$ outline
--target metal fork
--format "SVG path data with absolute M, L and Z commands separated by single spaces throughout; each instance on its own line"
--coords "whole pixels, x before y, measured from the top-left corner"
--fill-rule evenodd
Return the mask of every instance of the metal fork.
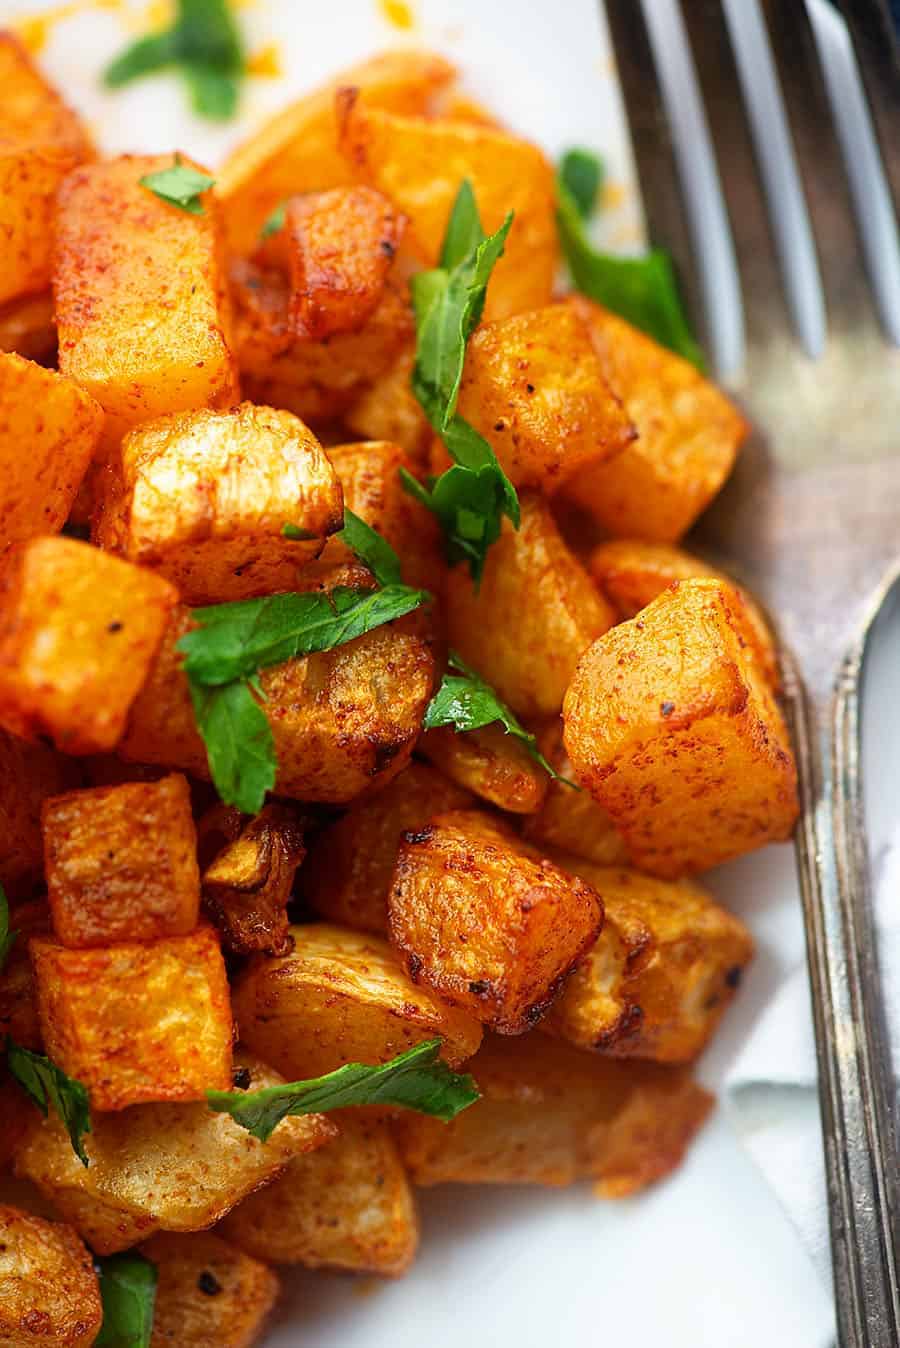
M 896 211 L 900 188 L 900 74 L 890 21 L 883 0 L 809 0 L 730 0 L 605 0 L 652 239 L 672 250 L 717 373 L 743 403 L 755 428 L 733 478 L 687 544 L 715 553 L 757 592 L 776 616 L 786 652 L 786 692 L 801 774 L 802 819 L 795 841 L 805 916 L 818 1059 L 839 1338 L 844 1348 L 899 1348 L 897 1149 L 889 1097 L 891 1070 L 872 919 L 859 761 L 859 692 L 869 626 L 900 572 L 900 277 Z

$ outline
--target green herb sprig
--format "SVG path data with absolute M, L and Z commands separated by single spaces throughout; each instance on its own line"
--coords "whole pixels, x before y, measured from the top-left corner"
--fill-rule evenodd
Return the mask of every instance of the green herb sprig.
M 26 1093 L 47 1118 L 51 1105 L 66 1127 L 76 1155 L 86 1168 L 89 1164 L 89 1159 L 83 1147 L 83 1137 L 92 1131 L 88 1091 L 82 1083 L 70 1077 L 47 1057 L 23 1048 L 7 1037 L 6 1044 L 7 1062 L 10 1073 L 19 1083 Z
M 245 72 L 246 64 L 241 36 L 226 0 L 178 0 L 175 20 L 169 28 L 140 38 L 125 49 L 105 70 L 103 80 L 108 88 L 117 88 L 167 68 L 176 69 L 186 81 L 194 109 L 199 115 L 212 120 L 229 120 L 236 111 L 241 80 Z
M 602 177 L 601 163 L 597 159 L 592 173 L 590 165 L 590 152 L 575 149 L 563 156 L 557 180 L 557 225 L 562 248 L 575 288 L 617 314 L 702 370 L 704 366 L 703 354 L 693 336 L 684 311 L 671 259 L 663 249 L 654 248 L 641 258 L 622 257 L 599 251 L 590 241 L 586 227 L 592 213 Z
M 151 1343 L 158 1276 L 157 1268 L 152 1262 L 132 1251 L 95 1260 L 95 1265 L 98 1275 L 103 1312 L 103 1320 L 99 1334 L 94 1342 L 95 1348 L 148 1348 Z
M 405 1108 L 448 1121 L 479 1098 L 477 1086 L 471 1076 L 454 1073 L 439 1057 L 442 1040 L 433 1039 L 419 1044 L 385 1064 L 378 1066 L 350 1063 L 320 1078 L 262 1088 L 255 1091 L 207 1092 L 208 1107 L 217 1112 L 225 1112 L 261 1142 L 265 1142 L 284 1117 L 373 1104 Z
M 577 790 L 577 786 L 559 774 L 538 748 L 535 735 L 525 729 L 491 686 L 466 664 L 456 652 L 450 651 L 448 657 L 449 668 L 457 671 L 457 675 L 445 674 L 439 687 L 426 709 L 423 724 L 426 730 L 449 726 L 460 732 L 476 730 L 498 721 L 506 732 L 522 742 L 530 756 L 554 779 Z
M 448 222 L 438 268 L 413 275 L 411 286 L 417 334 L 416 358 L 411 387 L 433 429 L 442 439 L 454 463 L 442 476 L 423 485 L 403 469 L 400 474 L 406 490 L 434 513 L 443 527 L 450 563 L 466 561 L 476 582 L 480 579 L 488 549 L 499 536 L 503 514 L 519 527 L 520 515 L 517 493 L 502 469 L 491 446 L 456 410 L 468 340 L 482 316 L 490 274 L 501 256 L 513 217 L 510 213 L 499 230 L 489 236 L 484 233 L 471 183 L 467 180 L 461 185 Z
M 215 179 L 183 163 L 180 155 L 176 153 L 171 166 L 143 176 L 139 179 L 139 183 L 159 198 L 185 212 L 194 215 L 205 215 L 201 194 L 214 185 Z
M 18 934 L 16 930 L 10 930 L 9 923 L 9 906 L 5 891 L 0 883 L 0 968 L 1 970 L 10 952 Z
M 284 227 L 286 220 L 286 202 L 282 201 L 273 210 L 263 223 L 259 233 L 260 240 L 264 240 L 279 232 Z
M 222 799 L 246 813 L 257 813 L 276 781 L 277 767 L 274 739 L 260 701 L 265 699 L 258 680 L 261 670 L 297 657 L 332 649 L 415 610 L 430 598 L 426 592 L 401 584 L 399 559 L 385 539 L 352 512 L 345 511 L 343 530 L 338 535 L 373 572 L 381 587 L 374 589 L 337 588 L 331 592 L 288 593 L 200 608 L 192 612 L 197 626 L 178 642 L 198 728 L 206 748 L 211 777 Z

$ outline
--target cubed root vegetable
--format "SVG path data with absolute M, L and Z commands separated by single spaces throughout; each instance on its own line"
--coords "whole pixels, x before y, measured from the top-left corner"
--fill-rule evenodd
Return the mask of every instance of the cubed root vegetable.
M 550 780 L 545 770 L 528 751 L 523 742 L 505 731 L 502 725 L 495 723 L 474 731 L 459 733 L 447 726 L 428 731 L 419 742 L 419 751 L 456 783 L 491 804 L 515 814 L 529 814 L 541 807 Z
M 565 744 L 578 778 L 611 816 L 637 868 L 667 878 L 698 872 L 769 842 L 789 837 L 798 814 L 796 768 L 783 719 L 753 652 L 753 637 L 742 598 L 728 583 L 708 578 L 674 583 L 634 619 L 620 624 L 593 644 L 580 663 L 564 700 Z
M 563 780 L 551 780 L 541 807 L 523 820 L 523 836 L 538 849 L 557 848 L 601 865 L 621 864 L 627 861 L 627 850 L 609 815 L 592 797 L 589 792 L 571 789 L 575 779 L 574 769 L 566 753 L 562 738 L 562 720 L 558 717 L 547 723 L 538 736 L 538 748 Z
M 593 1178 L 598 1195 L 614 1199 L 632 1194 L 675 1170 L 713 1105 L 712 1097 L 693 1082 L 685 1070 L 646 1063 L 621 1063 L 595 1058 L 539 1035 L 516 1040 L 489 1039 L 469 1065 L 483 1097 L 449 1124 L 417 1115 L 403 1114 L 395 1124 L 402 1157 L 415 1184 L 428 1186 L 443 1183 L 495 1183 L 563 1186 L 582 1178 Z
M 277 1275 L 265 1265 L 215 1235 L 206 1232 L 194 1234 L 158 1234 L 140 1246 L 139 1253 L 157 1267 L 157 1281 L 150 1348 L 162 1348 L 175 1342 L 182 1348 L 248 1348 L 258 1341 L 258 1336 L 280 1290 Z
M 36 891 L 43 878 L 43 854 L 41 834 L 41 807 L 44 800 L 77 784 L 79 777 L 75 763 L 41 744 L 30 744 L 0 728 L 0 882 L 10 898 L 26 897 Z
M 0 1208 L 0 1343 L 12 1348 L 88 1348 L 96 1339 L 103 1317 L 99 1288 L 90 1253 L 71 1226 L 47 1220 L 4 1204 Z
M 520 842 L 504 824 L 476 811 L 457 811 L 435 817 L 426 827 L 402 837 L 389 903 L 389 934 L 412 978 L 503 1034 L 520 1034 L 540 1020 L 581 957 L 597 938 L 603 923 L 602 903 L 592 888 Z
M 283 802 L 271 802 L 254 817 L 245 822 L 235 809 L 222 806 L 214 808 L 201 824 L 204 847 L 214 846 L 217 833 L 223 843 L 204 871 L 202 882 L 204 906 L 216 925 L 227 948 L 242 955 L 261 950 L 278 956 L 290 949 L 287 912 L 296 870 L 306 853 L 303 840 L 304 821 L 296 809 Z

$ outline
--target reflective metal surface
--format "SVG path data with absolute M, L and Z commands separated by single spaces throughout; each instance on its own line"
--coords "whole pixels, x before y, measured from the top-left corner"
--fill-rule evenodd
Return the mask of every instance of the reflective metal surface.
M 885 10 L 878 0 L 845 0 L 863 81 L 858 105 L 871 107 L 875 136 L 863 142 L 849 122 L 855 99 L 840 94 L 849 39 L 830 9 L 814 32 L 801 0 L 606 0 L 651 234 L 675 256 L 698 328 L 706 333 L 715 365 L 755 427 L 734 475 L 687 544 L 716 558 L 752 586 L 773 614 L 786 650 L 787 697 L 801 772 L 803 815 L 797 838 L 819 1059 L 839 1333 L 844 1348 L 898 1348 L 900 1332 L 897 1268 L 897 1154 L 885 1090 L 890 1074 L 871 915 L 859 764 L 859 686 L 869 622 L 895 574 L 900 545 L 900 352 L 896 345 L 900 286 L 895 287 L 896 206 L 900 183 L 900 77 Z M 684 145 L 666 71 L 681 33 L 686 37 L 712 141 L 736 259 L 745 335 L 739 363 L 716 342 L 726 325 L 703 285 L 705 238 L 697 228 L 698 202 L 685 211 Z M 778 143 L 782 108 L 802 189 L 786 211 L 783 166 L 766 160 Z M 813 267 L 795 218 L 799 198 L 814 242 Z M 880 145 L 881 178 L 864 177 Z M 817 315 L 824 314 L 824 345 L 816 340 Z M 765 76 L 768 60 L 776 77 L 775 95 Z M 822 62 L 830 49 L 837 55 L 825 74 Z

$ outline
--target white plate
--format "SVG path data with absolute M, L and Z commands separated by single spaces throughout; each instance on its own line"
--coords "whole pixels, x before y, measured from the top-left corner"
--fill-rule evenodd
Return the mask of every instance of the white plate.
M 475 1341 L 497 1348 L 539 1348 L 568 1338 L 645 1348 L 826 1348 L 832 1320 L 828 1297 L 783 1214 L 719 1114 L 715 1115 L 676 1176 L 638 1199 L 602 1204 L 586 1186 L 560 1192 L 459 1187 L 422 1194 L 423 1251 L 410 1276 L 394 1284 L 286 1270 L 287 1298 L 266 1343 L 272 1348 L 462 1348 Z M 90 122 L 99 143 L 108 150 L 184 150 L 213 166 L 227 149 L 291 96 L 366 54 L 400 41 L 432 45 L 460 63 L 470 92 L 554 155 L 573 142 L 603 150 L 611 179 L 624 187 L 623 204 L 608 213 L 603 226 L 610 241 L 626 247 L 640 241 L 640 211 L 631 188 L 631 166 L 606 35 L 593 0 L 414 0 L 415 28 L 406 34 L 389 25 L 375 0 L 255 0 L 240 11 L 252 48 L 277 41 L 285 72 L 281 79 L 253 80 L 238 124 L 212 129 L 189 116 L 178 80 L 162 75 L 111 96 L 98 87 L 97 74 L 127 38 L 122 14 L 107 4 L 54 27 L 40 60 Z M 800 914 L 791 850 L 781 846 L 722 869 L 713 879 L 717 895 L 747 921 L 757 938 L 759 955 L 699 1075 L 714 1090 L 752 1020 L 784 973 L 803 959 Z M 32 0 L 0 0 L 0 17 L 7 21 L 45 8 Z

